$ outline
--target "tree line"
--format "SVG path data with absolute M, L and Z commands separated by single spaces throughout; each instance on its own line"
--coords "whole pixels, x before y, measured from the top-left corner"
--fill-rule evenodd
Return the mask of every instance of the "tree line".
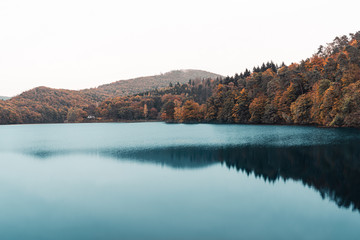
M 326 47 L 320 47 L 317 53 L 311 57 L 298 63 L 294 63 L 288 66 L 282 64 L 278 66 L 271 63 L 264 64 L 260 67 L 254 68 L 252 72 L 248 70 L 240 74 L 222 79 L 215 87 L 212 96 L 210 96 L 204 105 L 190 98 L 180 104 L 173 104 L 175 109 L 164 109 L 166 116 L 164 120 L 179 122 L 200 122 L 233 123 L 278 124 L 296 124 L 328 126 L 341 126 L 360 127 L 360 32 L 346 36 L 338 37 Z

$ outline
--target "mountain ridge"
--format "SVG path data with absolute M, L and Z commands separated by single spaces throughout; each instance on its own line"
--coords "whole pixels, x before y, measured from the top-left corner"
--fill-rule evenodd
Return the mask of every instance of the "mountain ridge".
M 38 86 L 27 90 L 13 97 L 0 96 L 0 100 L 7 100 L 13 98 L 24 96 L 31 92 L 47 89 L 50 91 L 60 91 L 75 92 L 79 93 L 83 96 L 88 96 L 88 98 L 97 101 L 102 101 L 110 97 L 124 96 L 131 95 L 153 90 L 157 88 L 161 88 L 168 87 L 170 83 L 174 84 L 178 83 L 182 84 L 192 80 L 204 79 L 209 78 L 214 79 L 223 77 L 222 75 L 203 70 L 191 69 L 181 69 L 179 70 L 173 70 L 168 72 L 155 75 L 146 76 L 114 81 L 114 82 L 102 84 L 96 87 L 77 90 L 62 88 L 55 88 L 44 86 Z
M 175 85 L 177 82 L 181 84 L 188 82 L 190 80 L 204 79 L 209 78 L 213 79 L 218 78 L 222 78 L 222 75 L 202 70 L 192 69 L 182 69 L 180 70 L 173 70 L 162 74 L 147 76 L 138 77 L 125 80 L 120 80 L 116 81 L 106 84 L 99 85 L 98 87 L 86 89 L 78 90 L 81 92 L 92 95 L 96 94 L 104 100 L 105 98 L 117 96 L 125 96 L 132 95 L 144 92 L 153 90 L 157 88 L 161 88 L 168 87 L 170 83 Z

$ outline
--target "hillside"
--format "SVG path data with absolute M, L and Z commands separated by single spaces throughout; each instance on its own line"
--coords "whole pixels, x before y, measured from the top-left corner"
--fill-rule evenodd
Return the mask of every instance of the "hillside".
M 104 85 L 97 88 L 82 90 L 78 91 L 62 89 L 56 89 L 45 87 L 38 87 L 27 91 L 6 101 L 0 100 L 0 124 L 27 123 L 40 123 L 63 122 L 69 120 L 74 121 L 78 118 L 84 118 L 90 115 L 95 115 L 96 106 L 107 98 L 112 97 L 120 96 L 128 92 L 133 94 L 167 86 L 168 87 L 170 82 L 186 82 L 190 79 L 202 79 L 210 77 L 218 77 L 220 75 L 198 70 L 181 70 L 174 71 L 160 75 L 139 78 L 121 81 Z
M 53 89 L 45 87 L 38 87 L 27 91 L 6 101 L 0 101 L 0 124 L 27 123 L 59 123 L 63 122 L 68 118 L 68 114 L 75 109 L 81 109 L 82 116 L 87 117 L 85 110 L 90 109 L 94 109 L 96 103 L 93 99 L 89 98 L 78 91 L 59 89 Z
M 217 74 L 205 71 L 199 70 L 189 70 L 176 70 L 159 75 L 150 76 L 118 81 L 108 84 L 102 85 L 96 88 L 82 90 L 81 92 L 92 97 L 96 96 L 100 99 L 104 100 L 105 98 L 119 96 L 125 96 L 132 95 L 152 90 L 157 88 L 161 88 L 168 87 L 171 82 L 174 86 L 177 82 L 181 84 L 188 82 L 191 78 L 191 80 L 209 78 L 213 79 L 223 77 Z
M 0 100 L 6 100 L 10 99 L 10 97 L 0 96 Z
M 60 107 L 85 106 L 89 104 L 94 104 L 95 100 L 92 99 L 79 91 L 62 89 L 56 89 L 45 87 L 38 87 L 33 89 L 26 91 L 17 96 L 13 97 L 9 102 L 19 102 L 24 101 L 26 105 L 30 102 L 38 102 L 42 104 L 46 104 L 55 107 Z

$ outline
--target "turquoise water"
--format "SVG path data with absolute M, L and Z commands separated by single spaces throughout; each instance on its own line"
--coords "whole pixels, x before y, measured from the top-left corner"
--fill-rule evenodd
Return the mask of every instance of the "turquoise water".
M 95 124 L 22 125 L 0 126 L 0 239 L 231 239 L 358 239 L 360 232 L 360 131 L 352 129 L 334 129 L 288 126 L 258 126 L 236 125 L 140 123 L 101 123 Z

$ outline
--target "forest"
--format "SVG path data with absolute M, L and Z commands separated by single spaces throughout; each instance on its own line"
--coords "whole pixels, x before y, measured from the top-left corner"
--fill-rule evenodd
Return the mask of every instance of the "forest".
M 269 62 L 230 77 L 202 78 L 189 79 L 187 83 L 170 82 L 168 86 L 127 96 L 115 96 L 104 99 L 97 97 L 96 93 L 87 91 L 55 90 L 43 87 L 32 90 L 5 101 L 0 99 L 0 124 L 31 123 L 46 123 L 104 121 L 141 121 L 158 120 L 175 123 L 228 123 L 251 124 L 284 124 L 311 125 L 333 127 L 360 127 L 360 32 L 346 36 L 336 37 L 332 42 L 320 47 L 313 56 L 298 63 L 293 63 L 288 66 L 283 63 L 279 65 Z

